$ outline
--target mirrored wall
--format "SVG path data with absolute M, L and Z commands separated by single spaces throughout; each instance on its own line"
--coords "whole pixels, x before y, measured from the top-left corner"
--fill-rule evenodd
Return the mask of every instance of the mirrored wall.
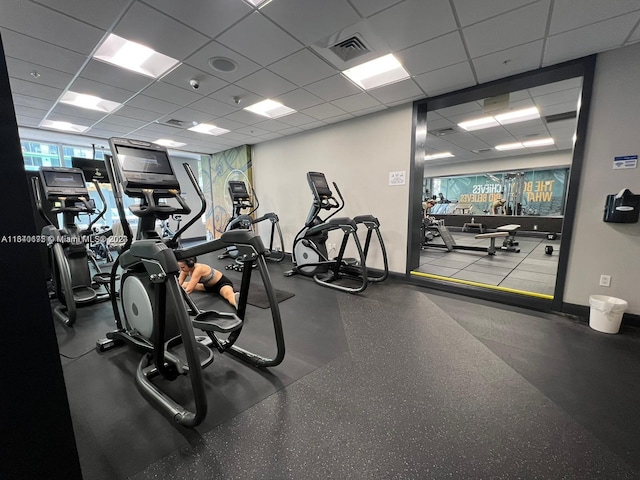
M 585 59 L 460 92 L 415 103 L 415 161 L 413 175 L 408 272 L 413 276 L 454 287 L 485 289 L 502 294 L 552 301 L 559 291 L 558 284 L 564 281 L 563 251 L 573 223 L 566 220 L 574 209 L 581 150 L 579 120 L 585 121 L 584 101 L 591 84 L 590 76 L 585 84 L 586 67 L 590 62 Z

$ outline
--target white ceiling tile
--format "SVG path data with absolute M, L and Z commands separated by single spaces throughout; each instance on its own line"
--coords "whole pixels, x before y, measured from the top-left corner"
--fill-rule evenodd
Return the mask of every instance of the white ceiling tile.
M 463 36 L 472 58 L 478 57 L 544 38 L 549 6 L 549 0 L 543 0 L 510 12 L 473 25 L 463 29 Z
M 439 0 L 427 2 L 423 0 L 406 0 L 371 17 L 369 21 L 376 31 L 394 51 L 404 49 L 453 31 L 457 29 L 453 13 L 447 0 Z
M 307 124 L 316 122 L 316 119 L 300 112 L 295 113 L 291 114 L 278 118 L 279 121 L 288 125 L 289 126 L 303 126 Z
M 541 40 L 515 47 L 491 54 L 476 58 L 472 60 L 479 83 L 483 83 L 505 77 L 532 70 L 540 66 L 544 42 Z
M 241 109 L 247 106 L 262 100 L 264 100 L 264 98 L 246 90 L 234 84 L 232 84 L 209 95 L 209 98 L 211 98 L 233 106 L 235 110 Z M 241 100 L 239 104 L 236 103 L 235 97 L 237 97 Z
M 29 36 L 84 54 L 89 54 L 104 35 L 104 31 L 32 2 L 23 0 L 1 0 L 0 5 L 0 26 L 15 31 L 28 32 Z
M 287 129 L 280 132 L 281 133 L 286 136 L 287 135 L 292 135 L 304 131 L 304 129 L 297 127 L 291 127 Z
M 32 82 L 22 80 L 15 78 L 10 78 L 11 93 L 48 100 L 57 100 L 64 90 L 47 86 Z
M 278 132 L 290 128 L 291 125 L 281 122 L 280 119 L 268 119 L 254 125 L 259 128 L 260 128 L 269 132 Z M 260 135 L 264 137 L 266 135 Z
M 217 38 L 218 42 L 263 66 L 273 63 L 298 50 L 302 47 L 300 43 L 258 12 L 254 12 L 232 27 Z
M 86 56 L 19 33 L 4 29 L 2 31 L 2 39 L 6 56 L 19 59 L 34 64 L 34 66 L 43 66 L 68 73 L 75 74 L 84 63 Z
M 118 115 L 121 116 L 144 121 L 151 122 L 157 119 L 163 117 L 156 112 L 152 112 L 144 110 L 138 108 L 128 107 L 125 105 L 118 110 Z
M 434 96 L 472 86 L 476 84 L 473 73 L 467 61 L 447 67 L 415 77 L 416 82 L 428 96 Z
M 196 31 L 144 4 L 136 2 L 132 6 L 114 28 L 113 33 L 128 40 L 137 42 L 147 46 L 159 52 L 181 61 L 207 43 L 209 39 Z
M 16 117 L 17 124 L 22 127 L 38 127 L 43 119 L 40 117 L 32 117 L 20 115 L 17 114 Z M 20 136 L 24 139 L 25 137 Z
M 119 103 L 123 103 L 134 95 L 134 92 L 123 89 L 81 77 L 75 80 L 68 88 L 72 91 L 92 95 L 105 99 Z
M 336 75 L 311 84 L 305 87 L 306 90 L 326 101 L 331 101 L 355 94 L 360 93 L 362 90 L 341 75 Z
M 11 73 L 11 77 L 43 85 L 51 86 L 56 88 L 63 89 L 67 86 L 73 77 L 72 75 L 42 66 L 34 68 L 33 64 L 14 58 L 8 57 L 6 60 L 7 68 Z M 35 78 L 31 73 L 37 71 L 39 77 Z
M 315 121 L 315 122 L 307 124 L 304 125 L 299 128 L 301 128 L 306 131 L 321 127 L 326 125 L 326 123 L 321 121 Z
M 294 83 L 299 86 L 304 86 L 313 82 L 318 81 L 336 74 L 336 70 L 331 66 L 319 58 L 308 50 L 304 49 L 297 52 L 269 66 L 270 70 Z
M 636 0 L 594 1 L 589 2 L 589 8 L 584 8 L 584 5 L 574 0 L 555 0 L 549 33 L 551 35 L 581 27 L 613 17 L 640 10 L 640 3 Z
M 323 120 L 341 115 L 342 115 L 346 112 L 331 104 L 328 103 L 316 106 L 304 110 L 301 112 L 318 120 Z
M 53 112 L 46 119 L 53 121 L 68 122 L 73 124 L 81 126 L 90 127 L 95 121 L 86 117 L 66 114 L 62 114 Z
M 103 122 L 98 122 L 97 124 L 93 125 L 89 134 L 96 135 L 98 130 L 107 131 L 113 134 L 121 135 L 129 133 L 136 129 L 125 125 L 118 125 L 113 123 Z
M 235 112 L 227 115 L 226 114 L 225 118 L 245 125 L 253 125 L 259 123 L 265 119 L 266 117 L 244 110 L 239 110 Z
M 215 37 L 246 15 L 252 12 L 253 8 L 241 1 L 217 0 L 190 0 L 187 6 L 183 2 L 172 0 L 143 0 L 153 7 L 159 9 L 168 15 L 176 19 L 211 38 Z
M 337 123 L 354 118 L 351 114 L 346 113 L 341 115 L 324 119 L 324 122 L 328 124 L 335 123 Z
M 108 129 L 97 127 L 93 127 L 86 131 L 87 136 L 88 135 L 94 136 L 99 138 L 103 138 L 107 139 L 113 137 L 122 137 L 127 135 L 132 132 L 126 131 L 121 130 L 123 129 L 115 128 Z
M 199 95 L 206 96 L 228 85 L 228 82 L 208 73 L 202 71 L 185 64 L 182 64 L 171 72 L 163 77 L 162 81 L 179 87 L 192 89 L 194 93 L 198 93 Z M 193 89 L 190 83 L 193 79 L 197 80 L 199 85 L 197 89 Z
M 196 101 L 201 99 L 202 97 L 195 92 L 160 81 L 153 84 L 143 91 L 144 95 L 179 105 L 185 106 Z
M 133 92 L 138 92 L 154 81 L 146 76 L 99 61 L 92 59 L 82 71 L 82 77 L 90 79 L 108 85 L 116 85 L 120 88 Z
M 63 104 L 59 103 L 54 108 L 51 113 L 54 115 L 64 115 L 87 119 L 92 124 L 98 121 L 106 116 L 106 113 L 98 111 L 86 109 L 71 105 L 67 104 Z
M 211 123 L 216 116 L 209 113 L 202 112 L 191 108 L 184 108 L 172 112 L 166 116 L 162 117 L 161 122 L 165 122 L 171 119 L 179 120 L 185 122 L 185 127 L 189 128 L 195 124 L 192 122 L 203 123 Z
M 356 11 L 344 0 L 277 0 L 266 5 L 261 11 L 268 17 L 283 28 L 305 45 L 310 45 L 323 38 L 333 34 L 348 26 L 361 20 Z
M 116 114 L 112 114 L 104 118 L 99 124 L 111 124 L 122 125 L 126 127 L 130 130 L 133 130 L 141 127 L 147 124 L 149 121 L 139 120 Z
M 597 23 L 568 32 L 552 36 L 547 39 L 544 56 L 543 66 L 556 64 L 563 61 L 622 46 L 626 38 L 631 32 L 640 18 L 640 12 Z
M 238 86 L 265 98 L 271 98 L 296 89 L 296 85 L 290 82 L 266 69 L 262 69 L 234 83 Z
M 380 102 L 368 94 L 369 93 L 362 92 L 357 94 L 346 97 L 330 102 L 343 110 L 348 111 L 357 111 L 378 106 L 380 105 Z
M 366 115 L 383 110 L 387 108 L 385 105 L 380 104 L 378 105 L 373 107 L 367 108 L 361 110 L 353 111 L 351 112 L 357 114 L 358 116 L 362 116 Z
M 260 128 L 256 125 L 250 125 L 252 126 L 247 126 L 239 129 L 234 132 L 247 136 L 253 137 L 258 136 L 267 135 L 272 132 Z
M 465 0 L 453 0 L 454 5 L 461 25 L 464 27 L 477 22 L 482 21 L 487 19 L 518 8 L 530 3 L 531 0 Z
M 110 0 L 106 2 L 103 0 L 84 0 L 80 2 L 73 0 L 33 0 L 39 3 L 49 7 L 67 15 L 105 30 L 109 29 L 131 0 Z
M 399 2 L 399 0 L 351 0 L 351 2 L 361 15 L 367 17 L 372 15 Z
M 32 97 L 19 94 L 14 92 L 12 95 L 13 101 L 15 106 L 22 106 L 32 108 L 36 110 L 40 110 L 47 111 L 53 106 L 54 102 L 53 100 L 49 100 Z
M 224 118 L 219 118 L 214 121 L 215 125 L 221 128 L 223 128 L 234 131 L 233 130 L 245 127 L 248 124 L 238 122 L 231 119 L 227 117 L 222 117 Z
M 413 76 L 417 75 L 461 62 L 467 59 L 466 52 L 459 33 L 454 32 L 395 53 L 396 56 L 403 66 Z
M 259 65 L 226 47 L 217 42 L 211 42 L 194 54 L 186 59 L 185 63 L 200 70 L 211 74 L 228 82 L 233 82 L 250 74 L 260 69 Z M 209 59 L 220 57 L 229 59 L 236 63 L 237 67 L 233 72 L 221 72 L 212 68 L 209 64 Z
M 127 107 L 139 108 L 164 115 L 175 111 L 179 109 L 179 105 L 144 95 L 137 95 L 126 103 Z
M 298 111 L 324 102 L 323 100 L 303 89 L 297 89 L 274 98 L 274 99 L 291 108 Z
M 18 105 L 14 105 L 15 112 L 17 116 L 21 116 L 33 118 L 39 118 L 41 121 L 46 115 L 49 110 L 44 110 Z
M 238 108 L 234 105 L 230 105 L 226 103 L 210 98 L 203 98 L 189 105 L 189 108 L 192 109 L 203 112 L 211 116 L 212 118 L 221 117 L 237 110 Z
M 410 99 L 413 100 L 420 98 L 424 98 L 424 94 L 416 84 L 410 79 L 399 82 L 368 91 L 370 95 L 385 105 L 397 104 L 399 102 L 405 101 Z

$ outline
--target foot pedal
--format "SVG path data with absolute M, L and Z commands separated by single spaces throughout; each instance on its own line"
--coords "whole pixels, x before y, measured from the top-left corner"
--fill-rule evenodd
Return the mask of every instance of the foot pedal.
M 198 314 L 192 321 L 192 325 L 196 328 L 206 331 L 225 333 L 230 333 L 242 327 L 243 323 L 242 319 L 231 313 L 212 311 L 206 311 Z

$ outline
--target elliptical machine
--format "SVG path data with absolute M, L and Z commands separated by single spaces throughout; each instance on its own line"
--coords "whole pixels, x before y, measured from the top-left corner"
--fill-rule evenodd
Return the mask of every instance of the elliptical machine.
M 344 200 L 336 184 L 333 184 L 340 199 L 340 203 L 334 196 L 323 173 L 317 172 L 307 172 L 307 179 L 313 195 L 313 203 L 303 227 L 295 236 L 292 252 L 293 269 L 285 272 L 285 276 L 300 274 L 313 277 L 314 281 L 323 286 L 350 293 L 359 293 L 366 289 L 369 281 L 366 263 L 366 257 L 357 234 L 357 224 L 352 218 L 334 216 L 345 207 Z M 341 230 L 343 235 L 338 254 L 335 258 L 329 259 L 326 242 L 330 231 Z M 358 255 L 357 258 L 344 258 L 349 238 L 353 241 Z M 324 219 L 320 217 L 322 210 L 336 210 Z M 352 279 L 349 283 L 339 281 L 342 279 Z
M 254 220 L 251 216 L 259 207 L 259 201 L 257 196 L 253 191 L 253 197 L 255 200 L 255 207 L 251 200 L 251 196 L 244 181 L 229 180 L 228 183 L 228 190 L 232 201 L 233 211 L 233 215 L 226 226 L 225 231 L 230 231 L 236 229 L 253 229 L 255 225 L 267 220 L 271 222 L 270 237 L 268 252 L 266 259 L 275 262 L 281 262 L 285 257 L 283 236 L 280 228 L 278 215 L 272 212 L 268 213 Z M 237 260 L 234 264 L 228 265 L 224 268 L 230 270 L 241 271 L 243 263 L 242 259 L 238 257 L 238 250 L 234 247 L 228 247 L 225 252 L 218 257 L 219 259 L 230 258 Z M 276 231 L 279 239 L 279 246 L 274 249 L 274 239 Z M 243 215 L 242 210 L 250 210 Z
M 93 225 L 106 213 L 106 202 L 100 188 L 98 192 L 103 203 L 103 208 L 99 215 L 92 220 L 86 230 L 81 230 L 74 221 L 81 214 L 94 215 L 96 210 L 94 202 L 90 199 L 82 169 L 77 168 L 59 167 L 41 167 L 38 177 L 31 177 L 37 210 L 47 224 L 40 232 L 46 241 L 49 252 L 49 262 L 55 294 L 59 304 L 53 308 L 53 315 L 68 327 L 73 326 L 77 318 L 77 307 L 109 299 L 110 293 L 108 286 L 110 279 L 109 275 L 102 273 L 94 257 L 88 254 L 87 245 Z M 62 214 L 63 226 L 60 230 L 44 212 L 42 194 L 48 200 L 55 203 L 50 213 L 55 215 Z M 97 272 L 92 276 L 89 264 L 90 260 Z M 104 292 L 98 292 L 102 285 Z
M 258 236 L 247 230 L 237 230 L 223 234 L 222 238 L 180 250 L 174 250 L 166 243 L 177 244 L 180 235 L 196 221 L 206 209 L 205 198 L 188 164 L 183 165 L 190 181 L 200 197 L 201 210 L 169 240 L 163 241 L 155 230 L 155 222 L 179 214 L 188 214 L 192 211 L 180 194 L 180 186 L 171 166 L 166 148 L 146 142 L 112 138 L 110 144 L 113 155 L 106 158 L 107 168 L 122 225 L 129 239 L 131 230 L 126 218 L 122 194 L 141 199 L 140 204 L 130 206 L 130 211 L 140 219 L 136 241 L 128 240 L 113 266 L 114 272 L 118 265 L 123 269 L 120 292 L 120 303 L 112 296 L 112 303 L 117 329 L 107 334 L 107 340 L 97 343 L 100 352 L 122 341 L 144 354 L 137 368 L 136 382 L 144 396 L 176 423 L 188 427 L 198 426 L 205 417 L 208 408 L 202 370 L 213 362 L 213 351 L 228 352 L 256 367 L 277 366 L 284 358 L 284 341 L 279 309 L 264 258 L 266 250 Z M 252 272 L 251 268 L 244 269 L 237 312 L 199 311 L 177 282 L 178 260 L 219 250 L 234 244 L 250 262 L 255 263 L 261 276 L 270 305 L 276 343 L 276 355 L 272 358 L 266 358 L 235 346 L 243 327 Z M 166 380 L 173 380 L 182 375 L 189 375 L 194 409 L 188 410 L 153 383 L 153 379 L 160 376 Z M 165 203 L 165 199 L 176 199 L 178 207 Z M 194 328 L 204 331 L 207 336 L 195 336 Z M 187 303 L 196 316 L 190 319 Z M 219 338 L 219 333 L 228 335 L 226 339 Z

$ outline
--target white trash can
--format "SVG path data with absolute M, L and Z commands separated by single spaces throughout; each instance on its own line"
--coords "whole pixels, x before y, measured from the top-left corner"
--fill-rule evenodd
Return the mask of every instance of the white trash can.
M 605 333 L 615 334 L 619 332 L 623 315 L 628 306 L 628 302 L 618 298 L 602 295 L 593 295 L 589 297 L 590 313 L 589 326 L 593 329 Z

